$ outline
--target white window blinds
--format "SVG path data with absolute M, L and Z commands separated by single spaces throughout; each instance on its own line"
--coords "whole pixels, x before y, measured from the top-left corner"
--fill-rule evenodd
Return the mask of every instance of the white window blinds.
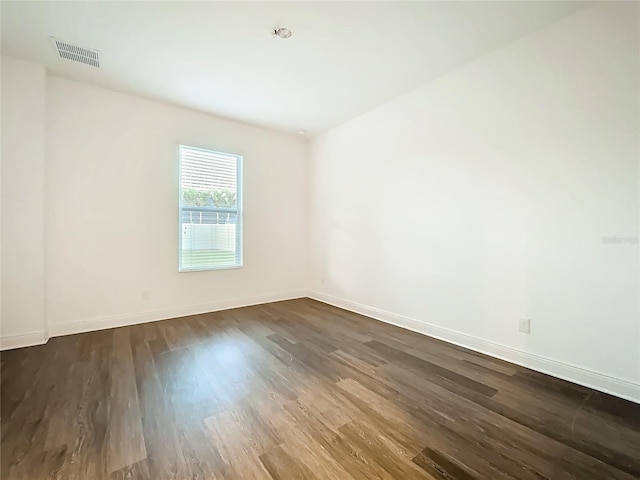
M 179 272 L 242 267 L 242 156 L 217 152 L 181 145 L 179 149 L 180 175 L 180 219 Z

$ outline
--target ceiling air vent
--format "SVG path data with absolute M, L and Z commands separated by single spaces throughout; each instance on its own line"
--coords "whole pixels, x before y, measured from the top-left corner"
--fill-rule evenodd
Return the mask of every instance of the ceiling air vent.
M 97 50 L 80 47 L 60 40 L 53 37 L 50 37 L 52 45 L 61 58 L 90 65 L 96 67 L 100 67 L 100 52 Z

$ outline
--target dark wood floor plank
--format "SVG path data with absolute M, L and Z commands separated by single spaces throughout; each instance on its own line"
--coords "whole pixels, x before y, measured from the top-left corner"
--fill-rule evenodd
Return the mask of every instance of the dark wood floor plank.
M 361 450 L 330 428 L 310 409 L 302 408 L 298 405 L 289 404 L 284 407 L 294 420 L 297 427 L 305 431 L 310 439 L 326 452 L 347 472 L 349 476 L 357 480 L 366 480 L 370 479 L 387 480 L 394 478 L 374 459 L 363 455 Z
M 118 470 L 111 473 L 109 480 L 153 480 L 149 472 L 149 469 L 146 460 L 143 460 L 138 462 L 124 467 Z
M 176 478 L 189 477 L 189 466 L 182 456 L 170 403 L 165 394 L 152 352 L 151 344 L 166 344 L 163 340 L 157 339 L 149 340 L 147 333 L 152 329 L 140 329 L 132 332 L 131 337 L 132 356 L 135 368 L 136 381 L 142 418 L 143 432 L 147 457 L 147 464 L 149 472 L 152 478 Z
M 333 382 L 338 381 L 341 377 L 339 368 L 328 356 L 315 349 L 311 346 L 302 342 L 298 343 L 293 343 L 277 334 L 273 334 L 267 338 L 292 355 L 298 360 L 306 365 L 310 369 L 327 380 Z
M 489 397 L 494 395 L 497 391 L 493 388 L 435 364 L 409 354 L 374 340 L 366 343 L 366 345 L 379 352 L 386 360 L 396 361 L 404 365 L 422 372 L 431 374 L 430 381 L 435 382 L 439 378 L 444 378 L 460 386 Z
M 265 427 L 264 423 L 260 422 L 254 412 L 245 406 L 220 412 L 205 420 L 212 443 L 219 454 L 224 466 L 220 470 L 221 478 L 269 478 L 266 469 L 259 459 L 260 455 L 282 443 L 276 433 Z
M 640 456 L 632 456 L 625 452 L 630 445 L 621 443 L 617 448 L 612 448 L 606 442 L 600 443 L 601 437 L 595 438 L 588 432 L 586 437 L 576 434 L 574 420 L 576 411 L 568 410 L 556 418 L 537 416 L 533 411 L 521 411 L 521 407 L 526 407 L 526 403 L 520 407 L 515 406 L 510 402 L 502 402 L 500 397 L 496 398 L 475 397 L 472 401 L 489 410 L 550 438 L 566 445 L 615 468 L 640 478 Z M 635 445 L 638 441 L 634 433 L 625 432 Z
M 488 465 L 493 472 L 493 463 L 504 457 L 513 458 L 523 466 L 523 473 L 515 478 L 527 478 L 526 471 L 533 469 L 552 479 L 559 478 L 595 479 L 602 478 L 631 479 L 630 475 L 616 469 L 612 469 L 600 461 L 489 409 L 481 408 L 469 398 L 452 395 L 448 391 L 437 385 L 415 382 L 415 377 L 404 369 L 388 365 L 378 372 L 387 382 L 391 382 L 403 395 L 396 400 L 404 405 L 402 409 L 426 423 L 433 422 L 429 429 L 432 437 L 443 428 L 446 432 L 445 437 L 438 437 L 433 444 L 429 443 L 431 439 L 425 440 L 424 445 L 430 445 L 435 449 L 441 447 L 452 435 L 452 428 L 455 428 L 455 444 L 463 445 L 468 442 L 482 446 L 477 455 L 492 460 Z M 464 447 L 464 453 L 452 453 L 463 463 L 476 460 L 470 452 L 474 449 Z M 405 399 L 411 399 L 410 404 L 404 404 Z M 481 470 L 481 465 L 472 464 Z M 490 456 L 485 455 L 487 451 L 491 452 Z
M 111 353 L 111 376 L 109 399 L 110 404 L 108 430 L 107 471 L 114 472 L 144 460 L 147 456 L 144 440 L 135 374 L 130 342 L 130 328 L 114 329 L 112 338 L 113 342 Z
M 288 455 L 282 447 L 278 446 L 263 454 L 259 457 L 266 469 L 274 480 L 317 480 L 317 477 L 305 465 L 301 465 Z
M 1 438 L 0 475 L 4 480 L 239 479 L 310 478 L 320 480 L 416 479 L 443 480 L 631 480 L 640 478 L 640 405 L 613 397 L 359 315 L 305 298 L 52 339 L 45 345 L 1 353 Z
M 339 430 L 346 440 L 355 445 L 378 463 L 394 478 L 430 479 L 431 476 L 426 474 L 415 467 L 409 460 L 409 455 L 404 447 L 385 435 L 377 432 L 375 427 L 366 424 L 364 420 L 356 419 L 339 428 Z
M 435 478 L 439 480 L 477 480 L 480 478 L 477 474 L 473 474 L 459 465 L 453 460 L 426 447 L 420 454 L 412 460 Z
M 71 380 L 68 375 L 60 378 L 59 371 L 66 371 L 78 352 L 69 348 L 69 339 L 61 339 L 57 343 L 63 349 L 47 352 L 41 347 L 31 347 L 2 353 L 2 386 L 1 390 L 2 436 L 2 459 L 0 473 L 0 478 L 22 478 L 34 475 L 38 472 L 46 472 L 44 464 L 50 457 L 48 450 L 55 451 L 64 446 L 64 436 L 69 430 L 67 426 L 58 421 L 63 414 L 69 410 L 68 405 L 58 401 L 50 401 L 64 395 L 66 383 Z M 72 396 L 77 397 L 83 381 L 76 376 L 71 387 Z M 59 441 L 47 443 L 53 427 L 61 426 L 57 434 L 62 437 Z M 54 359 L 60 364 L 60 369 L 50 360 Z M 74 439 L 76 434 L 68 434 L 68 438 Z M 40 459 L 33 462 L 28 461 L 32 457 Z

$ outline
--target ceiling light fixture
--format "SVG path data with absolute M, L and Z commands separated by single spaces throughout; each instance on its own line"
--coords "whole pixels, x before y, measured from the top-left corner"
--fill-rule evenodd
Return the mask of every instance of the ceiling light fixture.
M 292 32 L 288 28 L 280 27 L 279 28 L 275 28 L 273 31 L 273 35 L 275 39 L 276 36 L 285 39 L 289 38 L 292 36 Z
M 302 135 L 301 136 L 306 134 L 306 131 L 304 130 L 298 130 L 297 133 L 298 135 Z

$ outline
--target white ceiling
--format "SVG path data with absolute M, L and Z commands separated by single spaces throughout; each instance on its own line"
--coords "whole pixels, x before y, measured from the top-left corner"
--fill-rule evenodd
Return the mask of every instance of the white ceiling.
M 2 53 L 44 64 L 54 74 L 292 133 L 302 129 L 313 135 L 341 123 L 436 78 L 484 54 L 586 6 L 584 2 L 525 1 L 483 2 L 146 2 L 1 2 Z M 57 58 L 48 36 L 102 51 L 101 69 Z M 287 26 L 294 34 L 289 40 L 272 39 L 271 30 L 276 26 Z

